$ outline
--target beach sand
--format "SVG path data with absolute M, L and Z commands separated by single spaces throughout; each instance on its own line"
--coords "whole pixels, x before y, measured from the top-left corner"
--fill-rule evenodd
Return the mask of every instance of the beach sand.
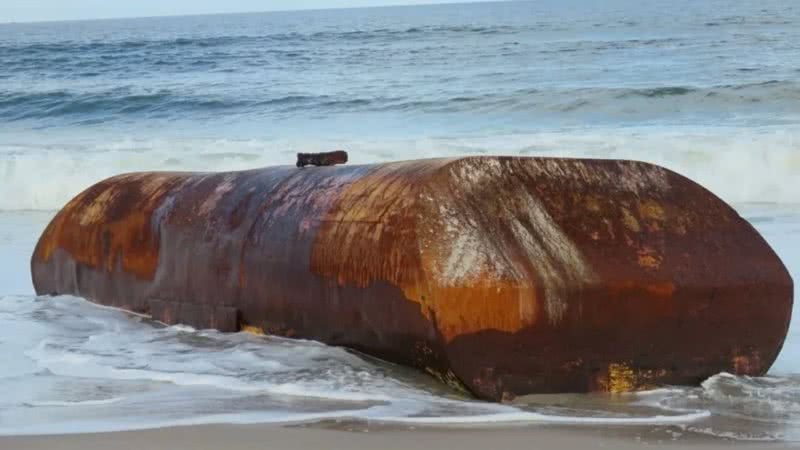
M 413 448 L 430 450 L 443 449 L 473 450 L 484 449 L 555 449 L 559 450 L 580 449 L 609 449 L 620 450 L 646 448 L 697 449 L 709 450 L 734 448 L 743 450 L 800 448 L 799 444 L 779 443 L 752 443 L 694 436 L 678 436 L 651 429 L 591 429 L 560 428 L 450 429 L 378 429 L 355 425 L 349 429 L 266 425 L 212 425 L 92 434 L 5 437 L 0 438 L 0 449 L 7 450 L 98 450 L 103 449 L 126 450 L 160 449 L 181 450 L 219 450 L 324 449 L 328 450 L 395 449 Z

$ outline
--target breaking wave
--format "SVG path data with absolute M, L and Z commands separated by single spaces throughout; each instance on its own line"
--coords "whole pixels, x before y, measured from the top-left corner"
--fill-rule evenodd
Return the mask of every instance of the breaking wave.
M 733 203 L 751 202 L 800 203 L 800 193 L 796 188 L 800 183 L 800 129 L 779 127 L 762 129 L 710 128 L 681 130 L 673 129 L 606 129 L 481 136 L 435 137 L 406 140 L 393 138 L 366 140 L 336 140 L 336 145 L 348 149 L 352 164 L 441 156 L 495 154 L 533 156 L 582 157 L 644 160 L 670 168 L 699 182 L 727 201 Z M 152 170 L 241 170 L 279 164 L 293 164 L 296 151 L 323 151 L 331 149 L 331 141 L 298 139 L 276 141 L 215 139 L 150 139 L 115 137 L 86 144 L 81 142 L 31 146 L 23 142 L 0 144 L 0 210 L 55 210 L 63 206 L 70 198 L 97 181 L 124 172 Z

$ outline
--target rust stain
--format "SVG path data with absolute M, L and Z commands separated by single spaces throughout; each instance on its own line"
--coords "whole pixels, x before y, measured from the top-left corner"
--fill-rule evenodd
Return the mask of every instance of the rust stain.
M 40 242 L 35 257 L 44 262 L 48 261 L 56 249 L 61 248 L 69 252 L 76 261 L 87 266 L 111 272 L 115 271 L 118 264 L 124 272 L 131 273 L 142 279 L 151 279 L 157 267 L 159 253 L 157 232 L 149 225 L 153 213 L 167 192 L 180 181 L 170 174 L 155 175 L 129 174 L 112 179 L 91 188 L 74 199 L 58 214 L 48 228 L 48 232 L 53 238 Z
M 652 270 L 660 268 L 662 263 L 663 258 L 655 249 L 648 247 L 642 247 L 637 251 L 638 259 L 638 263 L 641 267 Z
M 598 381 L 598 385 L 608 392 L 614 394 L 652 389 L 658 385 L 658 380 L 669 376 L 671 374 L 665 369 L 644 369 L 632 366 L 629 362 L 615 363 L 609 364 L 605 376 L 601 376 Z
M 627 363 L 613 363 L 608 366 L 608 384 L 607 388 L 610 393 L 620 393 L 634 391 L 637 385 L 635 378 L 635 372 Z
M 638 233 L 642 230 L 638 221 L 631 213 L 628 209 L 623 207 L 621 210 L 623 218 L 622 219 L 624 226 L 633 232 Z
M 673 281 L 659 281 L 643 282 L 636 280 L 627 280 L 625 281 L 609 282 L 610 291 L 617 297 L 624 292 L 631 292 L 640 291 L 651 295 L 659 299 L 669 299 L 674 295 L 677 288 Z
M 756 350 L 747 354 L 739 354 L 733 357 L 732 364 L 734 374 L 743 375 L 754 373 L 758 373 L 763 370 L 762 361 L 760 355 Z
M 600 202 L 598 196 L 590 195 L 585 197 L 585 206 L 588 211 L 596 212 L 600 212 L 601 210 Z
M 539 176 L 536 166 L 520 164 L 515 160 L 483 160 L 464 160 L 450 166 L 429 186 L 430 192 L 425 198 L 440 198 L 427 204 L 432 229 L 443 231 L 444 235 L 428 234 L 422 236 L 422 243 L 430 249 L 423 261 L 424 272 L 431 274 L 433 287 L 500 285 L 503 293 L 492 295 L 496 309 L 494 316 L 506 318 L 497 321 L 492 328 L 503 330 L 518 330 L 544 320 L 556 325 L 567 313 L 567 290 L 594 282 L 594 273 L 570 238 L 565 234 L 539 199 L 524 187 Z M 474 321 L 483 302 L 462 300 L 457 307 L 435 306 L 440 323 L 453 323 L 452 330 L 461 329 L 460 333 L 445 331 L 448 338 L 483 327 Z M 448 298 L 447 294 L 430 293 L 432 298 Z M 441 192 L 453 193 L 444 202 Z M 495 200 L 484 203 L 488 197 Z
M 657 269 L 660 265 L 660 260 L 655 256 L 651 254 L 644 253 L 640 253 L 638 258 L 639 264 L 643 267 L 645 267 L 653 269 Z
M 421 177 L 419 172 L 431 171 L 429 166 L 415 162 L 410 162 L 380 168 L 347 186 L 339 195 L 335 203 L 322 220 L 320 229 L 314 242 L 311 258 L 311 271 L 336 280 L 341 285 L 351 285 L 364 288 L 377 281 L 385 280 L 412 291 L 418 291 L 421 282 L 417 233 L 413 225 L 417 218 L 408 211 L 414 211 L 414 201 L 416 190 L 415 180 Z M 420 294 L 412 297 L 419 302 Z
M 660 282 L 656 282 L 648 283 L 644 285 L 645 290 L 651 294 L 658 297 L 671 297 L 674 295 L 676 288 L 673 282 L 669 281 L 664 281 Z
M 477 285 L 470 286 L 429 288 L 428 294 L 435 304 L 431 306 L 431 311 L 435 312 L 440 333 L 448 342 L 462 334 L 478 332 L 485 329 L 491 329 L 515 333 L 526 321 L 526 317 L 535 316 L 535 312 L 525 312 L 520 305 L 536 304 L 535 290 L 510 282 L 497 290 L 498 282 L 489 283 L 487 279 L 483 286 Z
M 502 176 L 502 167 L 490 166 L 489 179 L 479 166 L 464 165 L 452 168 L 442 165 L 423 171 L 428 177 L 432 171 L 444 185 L 423 185 L 415 180 L 420 174 L 420 166 L 415 162 L 372 173 L 348 186 L 326 217 L 315 242 L 311 261 L 313 271 L 335 279 L 341 285 L 353 285 L 364 288 L 377 280 L 387 280 L 401 288 L 408 299 L 425 306 L 421 311 L 430 320 L 436 319 L 439 331 L 447 341 L 465 333 L 472 333 L 486 328 L 514 332 L 537 321 L 541 307 L 537 292 L 539 287 L 529 275 L 532 269 L 513 262 L 486 260 L 487 256 L 502 250 L 496 246 L 511 245 L 491 240 L 498 238 L 488 224 L 466 223 L 441 201 L 431 201 L 436 195 L 432 190 L 442 189 L 449 183 L 457 183 L 466 188 L 471 184 L 491 183 L 494 177 Z M 546 215 L 530 196 L 519 195 L 508 205 L 502 205 L 495 213 L 498 227 L 510 223 L 511 227 L 506 229 L 512 236 L 525 242 L 526 259 L 537 258 L 543 288 L 550 303 L 543 302 L 550 316 L 557 319 L 565 282 L 562 277 L 574 274 L 588 277 L 576 251 L 547 219 Z M 576 270 L 563 269 L 562 265 L 572 265 Z M 441 168 L 456 170 L 450 171 L 435 172 Z
M 666 220 L 666 215 L 665 210 L 662 205 L 657 202 L 653 200 L 647 200 L 639 204 L 639 213 L 642 218 L 647 220 L 662 221 Z
M 241 324 L 240 327 L 240 331 L 259 336 L 264 336 L 265 334 L 262 328 L 261 327 L 245 324 Z

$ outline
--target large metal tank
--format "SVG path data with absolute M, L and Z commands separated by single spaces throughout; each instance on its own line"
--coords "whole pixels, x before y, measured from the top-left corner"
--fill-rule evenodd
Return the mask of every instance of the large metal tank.
M 781 261 L 758 233 L 729 206 L 701 186 L 669 170 L 642 162 L 553 158 L 471 157 L 315 168 L 275 167 L 228 173 L 140 173 L 120 175 L 94 185 L 69 202 L 44 231 L 32 258 L 33 281 L 38 294 L 74 294 L 99 303 L 151 315 L 158 320 L 230 331 L 245 329 L 350 347 L 387 360 L 415 366 L 487 400 L 505 400 L 527 393 L 637 390 L 663 384 L 695 384 L 718 372 L 763 375 L 778 355 L 790 323 L 793 283 Z

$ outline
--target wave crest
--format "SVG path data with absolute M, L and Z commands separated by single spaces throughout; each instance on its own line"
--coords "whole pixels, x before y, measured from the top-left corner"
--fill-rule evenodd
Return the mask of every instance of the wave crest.
M 126 86 L 103 90 L 91 89 L 63 89 L 48 91 L 18 91 L 0 90 L 0 118 L 9 121 L 51 119 L 60 119 L 70 124 L 96 118 L 99 122 L 149 118 L 177 118 L 191 114 L 199 120 L 216 120 L 216 114 L 222 111 L 240 114 L 294 115 L 303 116 L 331 113 L 362 113 L 391 112 L 416 113 L 508 113 L 563 117 L 576 114 L 603 115 L 611 118 L 644 120 L 648 118 L 668 116 L 678 110 L 683 116 L 694 114 L 728 115 L 730 110 L 745 113 L 758 111 L 762 104 L 774 113 L 783 110 L 792 114 L 800 100 L 800 84 L 792 81 L 771 80 L 763 83 L 752 83 L 701 88 L 686 86 L 661 86 L 636 88 L 520 89 L 495 92 L 459 93 L 413 98 L 405 96 L 374 96 L 345 93 L 318 94 L 285 92 L 233 91 L 224 95 L 205 95 L 201 92 L 179 88 L 152 90 Z
M 800 128 L 742 129 L 738 128 L 674 129 L 640 128 L 636 129 L 603 129 L 540 133 L 417 139 L 336 140 L 337 144 L 349 150 L 351 162 L 362 163 L 440 156 L 480 154 L 605 158 L 642 160 L 668 167 L 704 185 L 728 202 L 769 202 L 800 204 L 800 194 L 795 187 L 800 184 L 800 156 L 796 146 L 800 139 Z M 239 170 L 279 164 L 293 164 L 295 151 L 322 151 L 330 149 L 331 141 L 321 136 L 318 141 L 299 138 L 278 141 L 207 139 L 98 139 L 90 143 L 58 144 L 34 147 L 21 143 L 0 145 L 0 210 L 53 210 L 61 208 L 70 198 L 97 181 L 124 172 L 151 170 Z

